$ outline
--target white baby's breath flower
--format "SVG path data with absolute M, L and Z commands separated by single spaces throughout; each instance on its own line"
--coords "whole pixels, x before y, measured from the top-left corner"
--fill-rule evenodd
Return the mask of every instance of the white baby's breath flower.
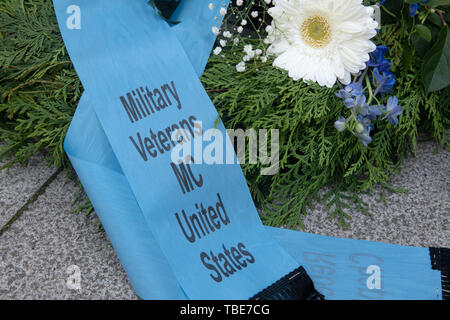
M 258 16 L 258 11 L 253 11 L 252 10 L 251 15 L 253 18 L 257 18 Z
M 239 62 L 236 66 L 237 73 L 238 72 L 244 72 L 246 68 L 245 62 L 241 61 L 243 62 Z
M 213 3 L 209 3 L 208 8 L 211 10 L 215 9 L 214 8 L 214 4 Z
M 245 45 L 243 49 L 244 52 L 248 54 L 249 53 L 253 51 L 253 48 L 251 44 L 247 44 L 249 45 Z
M 260 49 L 256 49 L 255 51 L 255 55 L 258 56 L 260 56 L 262 54 L 262 50 Z
M 271 35 L 269 35 L 264 39 L 264 43 L 266 44 L 270 44 L 274 42 L 276 38 L 275 37 L 272 33 Z
M 218 27 L 214 26 L 213 25 L 212 30 L 213 34 L 217 36 L 217 34 L 218 36 L 220 32 Z
M 239 37 L 238 39 L 237 37 L 233 39 L 233 43 L 236 45 L 240 42 Z
M 275 29 L 273 37 L 269 36 L 265 43 L 272 43 L 267 51 L 276 56 L 273 65 L 288 71 L 290 77 L 296 80 L 314 81 L 323 86 L 332 87 L 338 80 L 345 84 L 350 83 L 352 75 L 366 68 L 366 63 L 369 59 L 369 53 L 375 50 L 375 46 L 370 40 L 376 33 L 377 22 L 373 20 L 373 8 L 363 6 L 360 0 L 277 0 L 274 7 L 270 8 L 268 12 L 272 16 Z
M 222 7 L 219 12 L 219 13 L 221 16 L 225 16 L 227 12 L 227 10 L 223 7 Z
M 247 21 L 248 20 L 244 19 L 241 21 L 241 25 L 243 26 L 247 25 Z
M 242 33 L 243 29 L 242 25 L 241 27 L 240 25 L 237 29 L 238 34 L 239 33 Z
M 237 0 L 236 3 L 237 6 L 242 6 L 243 4 L 243 0 Z
M 215 55 L 219 55 L 222 51 L 222 48 L 220 47 L 216 47 L 213 52 Z
M 222 39 L 219 41 L 219 42 L 222 47 L 225 47 L 227 43 L 227 41 Z
M 231 38 L 232 36 L 231 32 L 229 31 L 224 31 L 223 34 L 224 37 L 227 38 Z

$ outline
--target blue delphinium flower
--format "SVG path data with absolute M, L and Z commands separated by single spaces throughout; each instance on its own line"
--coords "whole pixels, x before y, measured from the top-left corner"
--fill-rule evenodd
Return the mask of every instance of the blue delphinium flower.
M 345 87 L 344 89 L 339 90 L 339 92 L 335 94 L 338 97 L 345 100 L 348 99 L 362 95 L 363 91 L 363 87 L 361 83 L 359 82 L 353 82 Z
M 337 121 L 336 121 L 334 125 L 337 131 L 341 132 L 345 130 L 346 122 L 346 118 L 342 117 L 339 117 Z
M 378 68 L 380 72 L 388 71 L 392 68 L 392 63 L 388 60 L 384 58 L 386 54 L 389 50 L 389 48 L 385 46 L 377 46 L 375 51 L 370 54 L 370 59 L 367 64 L 370 67 L 374 67 Z
M 410 17 L 414 17 L 417 13 L 419 4 L 417 3 L 413 4 L 410 4 L 409 7 L 409 15 Z
M 344 100 L 344 104 L 347 108 L 352 109 L 355 115 L 357 115 L 357 124 L 354 132 L 352 132 L 355 136 L 359 138 L 360 142 L 365 146 L 371 143 L 372 139 L 370 136 L 370 132 L 373 128 L 371 121 L 378 112 L 375 108 L 371 107 L 367 104 L 367 99 L 363 92 L 361 81 L 354 82 L 339 91 L 336 95 Z M 345 131 L 347 119 L 340 116 L 333 126 L 340 132 Z
M 414 3 L 416 4 L 410 4 L 409 7 L 409 15 L 410 17 L 414 17 L 417 13 L 419 5 L 419 3 Z M 429 0 L 423 0 L 422 3 L 425 3 Z
M 379 71 L 381 72 L 385 72 L 390 71 L 392 67 L 392 63 L 388 60 L 387 59 L 383 59 L 380 64 L 378 68 Z
M 362 133 L 356 133 L 355 136 L 359 138 L 360 142 L 365 146 L 367 147 L 372 141 L 372 139 L 370 135 L 370 132 L 364 132 Z
M 368 115 L 367 113 L 366 117 L 373 121 L 375 121 L 378 117 L 379 116 L 383 113 L 383 109 L 379 106 L 377 105 L 373 105 L 368 108 Z
M 369 118 L 369 114 L 365 115 L 359 114 L 357 117 L 357 121 L 361 124 L 363 125 L 364 129 L 368 131 L 369 132 L 374 129 L 374 125 L 373 124 L 370 117 Z
M 344 104 L 347 108 L 352 109 L 358 110 L 360 109 L 364 109 L 364 110 L 368 108 L 368 106 L 366 102 L 366 98 L 367 99 L 365 95 L 361 95 L 354 98 L 349 98 L 344 100 Z
M 375 51 L 370 54 L 370 61 L 368 61 L 366 70 L 354 79 L 352 83 L 339 90 L 335 95 L 342 99 L 345 106 L 351 110 L 351 116 L 347 119 L 340 116 L 333 126 L 340 132 L 346 129 L 350 130 L 352 134 L 358 138 L 361 144 L 368 146 L 372 141 L 370 134 L 374 127 L 374 123 L 380 116 L 384 114 L 384 120 L 387 119 L 390 124 L 398 125 L 398 117 L 402 112 L 402 108 L 398 104 L 398 100 L 396 96 L 390 97 L 387 102 L 386 106 L 382 105 L 369 105 L 373 98 L 377 100 L 377 95 L 383 95 L 391 92 L 396 82 L 395 75 L 391 72 L 392 64 L 385 56 L 389 49 L 385 46 L 378 46 Z M 370 101 L 367 101 L 365 90 L 362 84 L 365 79 L 373 83 L 376 89 L 373 92 L 369 82 L 367 87 L 370 95 Z M 367 78 L 367 74 L 371 67 L 372 71 Z M 387 1 L 385 0 L 380 3 Z
M 395 77 L 393 73 L 389 71 L 380 72 L 378 68 L 374 68 L 373 73 L 373 79 L 375 84 L 377 88 L 374 94 L 375 96 L 379 93 L 383 94 L 392 92 L 393 85 L 394 86 L 396 82 Z
M 359 138 L 360 142 L 366 147 L 371 143 L 372 139 L 370 135 L 370 131 L 373 129 L 373 125 L 369 119 L 360 115 L 359 117 L 358 115 L 358 121 L 354 135 Z
M 387 119 L 390 124 L 394 125 L 398 125 L 399 121 L 398 116 L 402 114 L 403 110 L 403 108 L 402 107 L 398 105 L 398 98 L 395 96 L 388 98 L 387 105 L 381 107 L 387 112 L 386 114 L 383 118 L 383 119 Z

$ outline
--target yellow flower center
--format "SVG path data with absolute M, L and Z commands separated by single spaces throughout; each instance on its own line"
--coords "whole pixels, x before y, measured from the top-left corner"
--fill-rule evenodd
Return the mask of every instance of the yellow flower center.
M 308 44 L 313 47 L 318 48 L 325 46 L 329 41 L 331 37 L 331 33 L 330 26 L 327 20 L 320 16 L 311 16 L 302 23 L 301 29 L 301 33 L 304 40 Z

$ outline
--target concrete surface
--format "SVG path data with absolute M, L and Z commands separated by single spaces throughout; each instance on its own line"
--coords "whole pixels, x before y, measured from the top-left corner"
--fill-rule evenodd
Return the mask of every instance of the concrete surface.
M 314 211 L 304 218 L 305 231 L 320 234 L 332 236 L 393 243 L 397 244 L 424 247 L 450 247 L 450 152 L 442 149 L 435 155 L 436 145 L 430 142 L 420 143 L 417 152 L 417 158 L 411 157 L 407 158 L 400 174 L 392 177 L 391 182 L 393 187 L 409 190 L 407 194 L 386 191 L 386 204 L 381 199 L 381 188 L 377 187 L 375 193 L 360 196 L 369 206 L 369 211 L 373 214 L 369 217 L 359 212 L 351 214 L 350 227 L 347 231 L 338 227 L 336 221 L 330 220 L 329 214 L 321 204 L 317 205 Z
M 37 155 L 32 157 L 26 167 L 15 165 L 8 170 L 0 170 L 0 228 L 7 223 L 20 208 L 39 188 L 52 174 L 56 170 L 45 165 L 44 155 Z M 4 160 L 0 162 L 0 167 L 8 161 Z
M 0 299 L 137 299 L 117 258 L 103 231 L 98 231 L 98 221 L 94 213 L 87 217 L 83 214 L 72 214 L 72 201 L 77 188 L 76 183 L 66 177 L 63 172 L 46 190 L 10 228 L 0 236 Z M 320 205 L 304 219 L 306 231 L 340 237 L 347 237 L 418 246 L 439 246 L 450 247 L 449 217 L 450 209 L 449 195 L 450 177 L 449 173 L 450 152 L 442 150 L 434 156 L 434 145 L 429 142 L 419 144 L 418 158 L 409 158 L 405 163 L 401 174 L 393 179 L 393 186 L 409 189 L 409 194 L 386 192 L 387 205 L 380 201 L 380 192 L 365 197 L 373 216 L 369 217 L 354 212 L 349 231 L 338 228 L 335 221 L 329 220 L 329 214 Z M 43 159 L 38 158 L 25 169 L 16 168 L 12 177 L 0 172 L 0 213 L 9 216 L 26 201 L 27 195 L 31 194 L 53 171 L 41 166 Z M 66 283 L 70 275 L 68 268 L 72 265 L 78 265 L 81 277 L 81 290 L 70 289 Z
M 48 187 L 46 191 L 23 216 L 16 221 L 0 238 L 0 299 L 137 299 L 130 285 L 117 257 L 104 232 L 99 230 L 98 220 L 95 214 L 87 217 L 83 214 L 75 214 L 71 213 L 74 196 L 77 190 L 77 184 L 61 173 L 55 181 Z M 80 289 L 70 289 L 66 284 L 70 276 L 75 274 L 68 268 L 73 265 L 78 266 L 81 278 Z

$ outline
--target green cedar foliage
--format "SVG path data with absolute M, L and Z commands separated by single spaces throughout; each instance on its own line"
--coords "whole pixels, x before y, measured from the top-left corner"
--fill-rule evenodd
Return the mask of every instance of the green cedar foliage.
M 338 88 L 330 89 L 294 81 L 283 71 L 261 62 L 247 65 L 247 71 L 238 74 L 235 67 L 242 55 L 242 46 L 235 46 L 222 51 L 226 58 L 212 55 L 201 80 L 228 128 L 280 129 L 280 172 L 274 176 L 260 176 L 260 165 L 243 165 L 243 169 L 253 196 L 259 207 L 264 209 L 263 219 L 266 224 L 274 226 L 302 226 L 302 219 L 315 200 L 323 201 L 341 226 L 347 227 L 353 212 L 369 213 L 367 206 L 361 201 L 358 195 L 373 189 L 376 184 L 389 188 L 389 177 L 399 168 L 406 153 L 416 150 L 419 128 L 442 145 L 448 146 L 446 135 L 449 122 L 450 89 L 428 93 L 422 83 L 421 67 L 422 61 L 417 55 L 411 53 L 412 48 L 405 39 L 401 23 L 384 26 L 376 42 L 390 47 L 389 58 L 394 64 L 397 82 L 395 92 L 404 111 L 396 128 L 384 121 L 377 121 L 372 143 L 366 148 L 351 133 L 338 133 L 333 126 L 337 118 L 346 112 L 343 102 L 334 95 Z M 68 162 L 63 149 L 64 138 L 83 88 L 73 68 L 60 35 L 50 0 L 3 0 L 0 4 L 0 139 L 9 144 L 0 148 L 0 157 L 8 157 L 5 168 L 16 162 L 24 163 L 39 150 L 46 149 L 50 154 L 49 161 L 57 166 L 67 166 Z M 80 197 L 80 210 L 92 207 Z M 326 186 L 328 191 L 319 197 L 319 191 Z
M 51 1 L 47 0 L 5 0 L 0 3 L 0 139 L 8 143 L 8 147 L 0 150 L 0 157 L 7 156 L 15 156 L 5 166 L 9 166 L 16 162 L 24 163 L 36 152 L 45 148 L 51 152 L 51 160 L 57 167 L 67 163 L 63 147 L 63 141 L 79 98 L 83 90 L 63 43 L 59 30 Z

